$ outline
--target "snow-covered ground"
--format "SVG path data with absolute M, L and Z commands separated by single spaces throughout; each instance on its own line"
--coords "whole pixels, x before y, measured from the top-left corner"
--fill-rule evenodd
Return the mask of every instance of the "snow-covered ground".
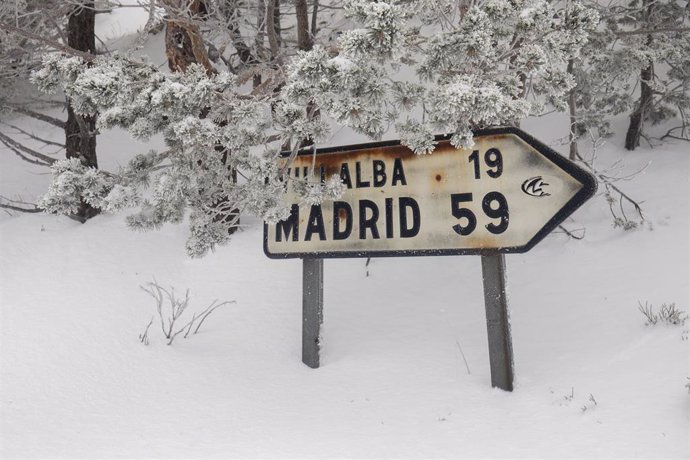
M 184 253 L 185 225 L 171 226 L 150 234 L 128 231 L 121 216 L 100 216 L 83 225 L 62 217 L 43 215 L 3 216 L 0 226 L 2 458 L 45 457 L 683 457 L 689 456 L 690 396 L 685 386 L 690 376 L 688 326 L 645 326 L 637 301 L 658 305 L 673 302 L 687 311 L 689 302 L 689 158 L 681 143 L 623 153 L 612 141 L 599 153 L 601 166 L 623 159 L 624 173 L 651 163 L 644 173 L 620 185 L 642 202 L 652 228 L 624 231 L 612 228 L 606 201 L 598 195 L 576 213 L 568 228 L 586 227 L 586 239 L 577 241 L 553 234 L 527 254 L 507 256 L 511 316 L 517 380 L 513 394 L 490 388 L 486 331 L 478 256 L 375 259 L 366 270 L 362 259 L 326 260 L 323 367 L 315 371 L 301 364 L 301 262 L 273 261 L 263 256 L 261 222 L 249 219 L 230 245 L 201 260 L 189 260 Z M 154 301 L 138 287 L 156 278 L 161 285 L 192 289 L 192 309 L 199 310 L 216 298 L 238 302 L 214 312 L 198 335 L 167 346 L 154 326 L 149 347 L 136 338 L 155 312 Z M 48 179 L 4 150 L 1 155 L 3 192 L 32 200 Z M 134 148 L 121 134 L 112 133 L 101 138 L 103 164 L 115 165 L 118 152 Z M 547 140 L 553 131 L 528 122 L 525 129 Z
M 565 223 L 569 229 L 586 228 L 586 238 L 579 241 L 554 233 L 527 254 L 506 256 L 517 386 L 512 394 L 491 388 L 479 257 L 375 258 L 367 268 L 363 259 L 326 260 L 322 368 L 314 370 L 301 364 L 301 262 L 268 260 L 262 253 L 262 223 L 248 218 L 231 244 L 200 260 L 189 260 L 184 254 L 185 224 L 137 234 L 125 228 L 124 215 L 96 217 L 84 225 L 53 215 L 3 215 L 0 219 L 0 450 L 1 458 L 382 457 L 554 457 L 681 458 L 690 456 L 690 357 L 689 322 L 682 326 L 646 325 L 637 303 L 671 303 L 690 311 L 690 159 L 686 144 L 676 142 L 625 153 L 616 137 L 600 149 L 597 164 L 602 169 L 622 160 L 621 177 L 649 165 L 643 173 L 618 185 L 642 203 L 649 225 L 629 232 L 613 228 L 607 203 L 599 193 Z M 215 299 L 237 301 L 216 311 L 196 335 L 167 346 L 154 322 L 147 347 L 137 339 L 155 312 L 154 300 L 138 287 L 155 279 L 164 287 L 191 288 L 192 309 L 199 311 Z M 0 148 L 0 194 L 33 202 L 49 182 L 46 171 L 23 162 Z M 99 137 L 99 163 L 111 170 L 132 154 L 146 149 L 117 131 Z M 566 122 L 553 118 L 527 121 L 522 128 L 548 143 L 565 134 Z M 59 140 L 60 134 L 20 117 L 15 122 Z M 342 131 L 331 143 L 352 143 Z

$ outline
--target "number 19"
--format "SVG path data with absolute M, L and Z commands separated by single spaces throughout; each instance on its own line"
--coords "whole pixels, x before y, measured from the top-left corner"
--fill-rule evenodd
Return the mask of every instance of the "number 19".
M 489 168 L 491 168 L 485 172 L 492 178 L 497 178 L 501 176 L 503 169 L 502 156 L 500 151 L 494 147 L 485 152 L 484 157 L 484 161 Z M 474 164 L 474 175 L 475 179 L 480 179 L 480 167 L 479 152 L 478 150 L 474 150 L 469 157 L 469 162 Z

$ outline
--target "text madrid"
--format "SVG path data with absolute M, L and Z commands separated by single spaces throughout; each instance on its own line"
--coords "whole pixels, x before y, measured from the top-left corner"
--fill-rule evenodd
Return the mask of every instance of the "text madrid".
M 419 206 L 416 200 L 410 197 L 398 197 L 397 202 L 398 213 L 394 213 L 394 198 L 385 198 L 382 211 L 377 203 L 367 199 L 358 199 L 355 211 L 350 203 L 343 201 L 333 201 L 331 224 L 327 230 L 321 205 L 311 205 L 305 228 L 299 229 L 300 209 L 297 204 L 292 204 L 290 217 L 276 224 L 276 242 L 287 241 L 299 241 L 299 237 L 303 234 L 303 241 L 310 241 L 314 238 L 323 241 L 327 240 L 327 232 L 333 240 L 345 240 L 352 236 L 354 218 L 358 220 L 358 238 L 364 240 L 368 233 L 373 239 L 397 237 L 408 238 L 416 236 L 419 232 L 421 223 Z M 384 160 L 372 160 L 372 181 L 363 179 L 360 161 L 355 163 L 354 182 L 348 163 L 341 163 L 340 176 L 343 183 L 348 189 L 357 188 L 382 187 L 390 181 L 390 186 L 407 185 L 403 164 L 400 158 L 395 158 L 392 171 L 389 178 Z M 295 167 L 294 172 L 295 177 L 299 177 L 300 169 Z M 302 169 L 303 178 L 308 174 L 308 167 Z M 323 179 L 325 174 L 322 166 L 321 173 Z M 292 167 L 287 174 L 293 173 Z

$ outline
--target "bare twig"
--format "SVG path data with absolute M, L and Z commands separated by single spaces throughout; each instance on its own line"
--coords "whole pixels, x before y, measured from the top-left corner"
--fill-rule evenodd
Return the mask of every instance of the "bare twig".
M 148 332 L 154 320 L 154 319 L 153 315 L 150 321 L 143 332 L 139 335 L 139 339 L 142 344 L 147 345 L 149 344 Z
M 185 333 L 183 337 L 186 338 L 187 338 L 195 321 L 198 315 L 194 314 L 191 321 L 188 324 L 188 326 Z
M 558 228 L 562 230 L 568 237 L 578 240 L 580 240 L 584 239 L 585 235 L 585 230 L 586 229 L 582 228 L 572 231 L 570 231 L 563 226 L 559 224 Z M 580 236 L 576 235 L 573 231 L 581 231 L 582 233 Z
M 638 308 L 640 312 L 644 315 L 647 320 L 646 325 L 653 325 L 657 323 L 658 317 L 653 311 L 652 305 L 650 305 L 646 301 L 644 307 L 639 301 L 638 303 L 639 307 Z
M 217 299 L 212 302 L 206 309 L 199 313 L 194 313 L 189 321 L 178 327 L 180 319 L 188 307 L 190 302 L 190 290 L 186 289 L 184 299 L 179 299 L 175 294 L 174 289 L 167 290 L 162 288 L 155 280 L 140 288 L 156 299 L 156 309 L 159 317 L 162 333 L 167 340 L 167 345 L 171 345 L 177 336 L 184 333 L 183 338 L 187 338 L 190 334 L 196 334 L 199 330 L 201 326 L 211 313 L 222 306 L 236 302 L 234 301 L 227 301 L 219 303 Z M 168 306 L 167 310 L 163 304 L 167 302 Z
M 155 24 L 156 1 L 149 0 L 148 5 L 148 16 L 147 21 L 144 26 L 135 43 L 134 48 L 136 49 L 140 49 L 143 47 L 150 32 L 153 28 Z
M 690 142 L 690 138 L 682 137 L 683 130 L 684 132 L 686 128 L 685 124 L 680 126 L 677 126 L 669 129 L 664 135 L 660 137 L 660 140 L 664 141 L 664 139 L 668 138 Z M 678 136 L 671 134 L 675 131 L 679 129 L 681 129 L 681 136 Z
M 456 340 L 456 345 L 457 345 L 462 357 L 466 367 L 468 375 L 471 375 L 471 372 L 465 356 L 459 341 Z
M 194 334 L 196 334 L 203 323 L 208 316 L 219 307 L 233 303 L 236 303 L 236 301 L 225 301 L 214 306 L 212 305 L 208 307 L 205 311 L 201 313 L 200 318 L 201 318 L 194 331 Z M 214 303 L 216 302 L 215 300 Z
M 621 226 L 625 229 L 635 228 L 638 224 L 629 220 L 623 211 L 623 218 L 618 216 L 613 207 L 615 200 L 611 195 L 611 190 L 619 195 L 619 207 L 623 210 L 623 200 L 632 206 L 640 218 L 640 223 L 647 222 L 639 203 L 633 199 L 613 183 L 614 179 L 602 173 L 594 168 L 593 163 L 596 156 L 597 144 L 592 135 L 593 149 L 592 161 L 589 162 L 584 159 L 579 152 L 575 152 L 575 157 L 582 162 L 582 164 L 594 174 L 599 181 L 601 181 L 606 189 L 606 197 L 612 214 L 614 218 L 614 226 Z

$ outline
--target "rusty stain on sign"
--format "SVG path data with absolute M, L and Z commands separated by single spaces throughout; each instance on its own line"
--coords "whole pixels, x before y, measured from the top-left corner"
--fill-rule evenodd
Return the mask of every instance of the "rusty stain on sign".
M 594 193 L 597 184 L 592 176 L 537 140 L 517 128 L 498 128 L 475 132 L 475 145 L 468 149 L 457 149 L 446 139 L 441 139 L 431 155 L 417 155 L 396 141 L 317 150 L 316 156 L 310 151 L 299 154 L 287 168 L 287 177 L 317 181 L 333 175 L 339 176 L 347 188 L 341 199 L 316 206 L 299 205 L 299 198 L 292 189 L 292 179 L 287 180 L 285 200 L 293 207 L 290 219 L 264 227 L 264 248 L 267 255 L 274 258 L 305 257 L 351 257 L 441 254 L 478 254 L 526 252 L 552 230 Z

